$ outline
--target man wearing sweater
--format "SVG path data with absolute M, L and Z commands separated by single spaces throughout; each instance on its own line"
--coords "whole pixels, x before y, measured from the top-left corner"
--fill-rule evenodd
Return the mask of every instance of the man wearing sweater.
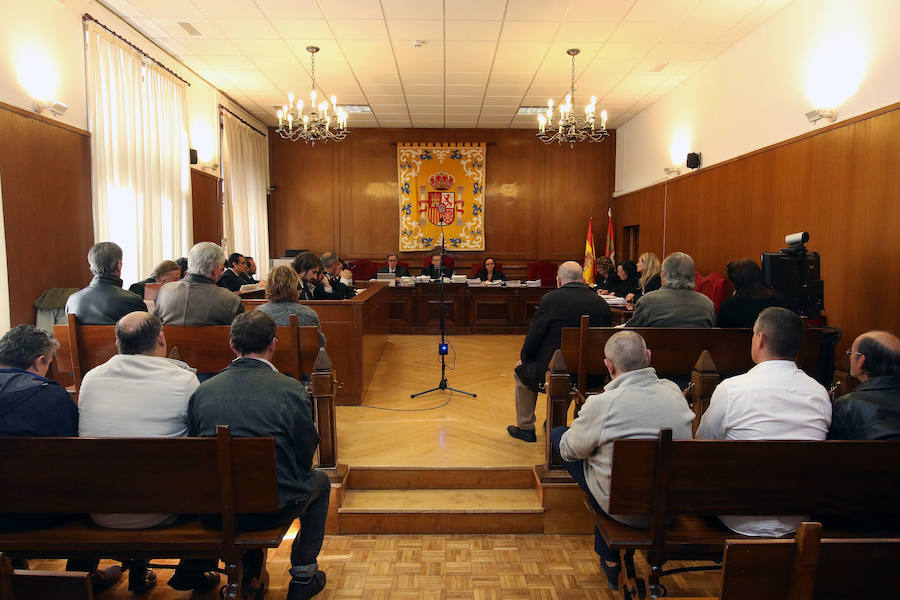
M 690 439 L 693 414 L 678 387 L 670 381 L 658 378 L 650 363 L 651 353 L 640 335 L 632 331 L 623 331 L 611 336 L 604 348 L 604 363 L 612 379 L 601 394 L 589 396 L 570 428 L 558 427 L 551 432 L 551 442 L 565 462 L 567 469 L 574 479 L 595 501 L 596 508 L 608 515 L 613 442 L 617 439 L 630 438 L 656 439 L 660 428 L 672 428 L 674 439 Z M 611 589 L 617 589 L 617 582 L 621 567 L 619 552 L 607 547 L 598 531 L 595 527 L 595 552 L 602 557 L 601 563 Z M 610 515 L 613 519 L 627 525 L 642 527 L 648 526 L 647 517 Z

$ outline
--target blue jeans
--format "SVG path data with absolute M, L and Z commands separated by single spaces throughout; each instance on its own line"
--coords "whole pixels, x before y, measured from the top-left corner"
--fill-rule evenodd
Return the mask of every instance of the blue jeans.
M 563 460 L 566 469 L 579 486 L 584 490 L 596 511 L 603 515 L 608 516 L 601 508 L 592 494 L 587 484 L 584 472 L 584 459 L 570 462 Z M 607 546 L 600 533 L 599 529 L 594 525 L 594 535 L 595 539 L 594 546 L 595 552 L 603 559 L 609 562 L 620 562 L 620 555 L 618 550 L 611 549 Z M 561 437 L 569 428 L 565 426 L 559 426 L 550 431 L 550 439 L 553 448 L 558 454 Z

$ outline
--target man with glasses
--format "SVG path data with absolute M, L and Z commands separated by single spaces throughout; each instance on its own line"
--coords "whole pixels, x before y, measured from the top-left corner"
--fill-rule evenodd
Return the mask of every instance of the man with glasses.
M 900 339 L 887 331 L 869 331 L 857 337 L 848 351 L 851 376 L 862 382 L 855 390 L 837 399 L 833 404 L 833 418 L 829 433 L 829 439 L 864 440 L 889 439 L 900 439 Z

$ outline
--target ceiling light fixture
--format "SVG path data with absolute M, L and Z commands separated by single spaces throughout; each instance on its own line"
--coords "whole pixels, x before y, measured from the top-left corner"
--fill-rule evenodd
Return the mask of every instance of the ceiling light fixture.
M 314 46 L 309 46 L 305 49 L 311 54 L 311 70 L 310 113 L 303 113 L 303 101 L 299 99 L 295 105 L 293 92 L 288 95 L 289 102 L 277 111 L 279 126 L 276 130 L 281 137 L 295 141 L 302 140 L 314 146 L 316 142 L 324 143 L 332 140 L 338 142 L 343 141 L 349 132 L 347 124 L 348 113 L 342 108 L 338 108 L 336 98 L 333 94 L 330 100 L 332 114 L 328 113 L 330 103 L 326 100 L 316 105 L 317 95 L 315 77 L 315 55 L 321 48 Z
M 561 144 L 568 143 L 572 149 L 576 142 L 599 142 L 609 136 L 606 130 L 607 113 L 604 109 L 600 114 L 601 120 L 599 128 L 596 127 L 596 97 L 592 96 L 590 102 L 585 108 L 585 118 L 576 117 L 573 113 L 573 106 L 575 87 L 575 57 L 580 53 L 580 49 L 573 48 L 566 51 L 571 58 L 571 82 L 569 92 L 566 96 L 564 102 L 558 107 L 559 115 L 558 125 L 554 128 L 553 122 L 553 110 L 554 104 L 552 99 L 548 100 L 546 115 L 538 114 L 539 130 L 537 137 L 546 144 L 556 142 Z

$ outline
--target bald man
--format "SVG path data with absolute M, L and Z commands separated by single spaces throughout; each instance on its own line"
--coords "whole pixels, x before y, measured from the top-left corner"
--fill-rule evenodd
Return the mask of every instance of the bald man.
M 543 295 L 525 339 L 520 355 L 520 359 L 515 365 L 516 425 L 507 426 L 508 435 L 526 442 L 536 442 L 535 421 L 535 409 L 538 393 L 543 391 L 546 371 L 553 354 L 560 346 L 561 332 L 562 327 L 579 327 L 581 315 L 589 315 L 591 326 L 609 326 L 611 322 L 610 309 L 606 302 L 582 282 L 582 265 L 572 260 L 559 265 L 556 281 L 558 289 Z
M 861 440 L 900 439 L 900 338 L 886 331 L 869 331 L 855 339 L 849 351 L 850 374 L 862 383 L 852 392 L 844 395 L 833 403 L 832 422 L 829 432 L 829 439 Z

